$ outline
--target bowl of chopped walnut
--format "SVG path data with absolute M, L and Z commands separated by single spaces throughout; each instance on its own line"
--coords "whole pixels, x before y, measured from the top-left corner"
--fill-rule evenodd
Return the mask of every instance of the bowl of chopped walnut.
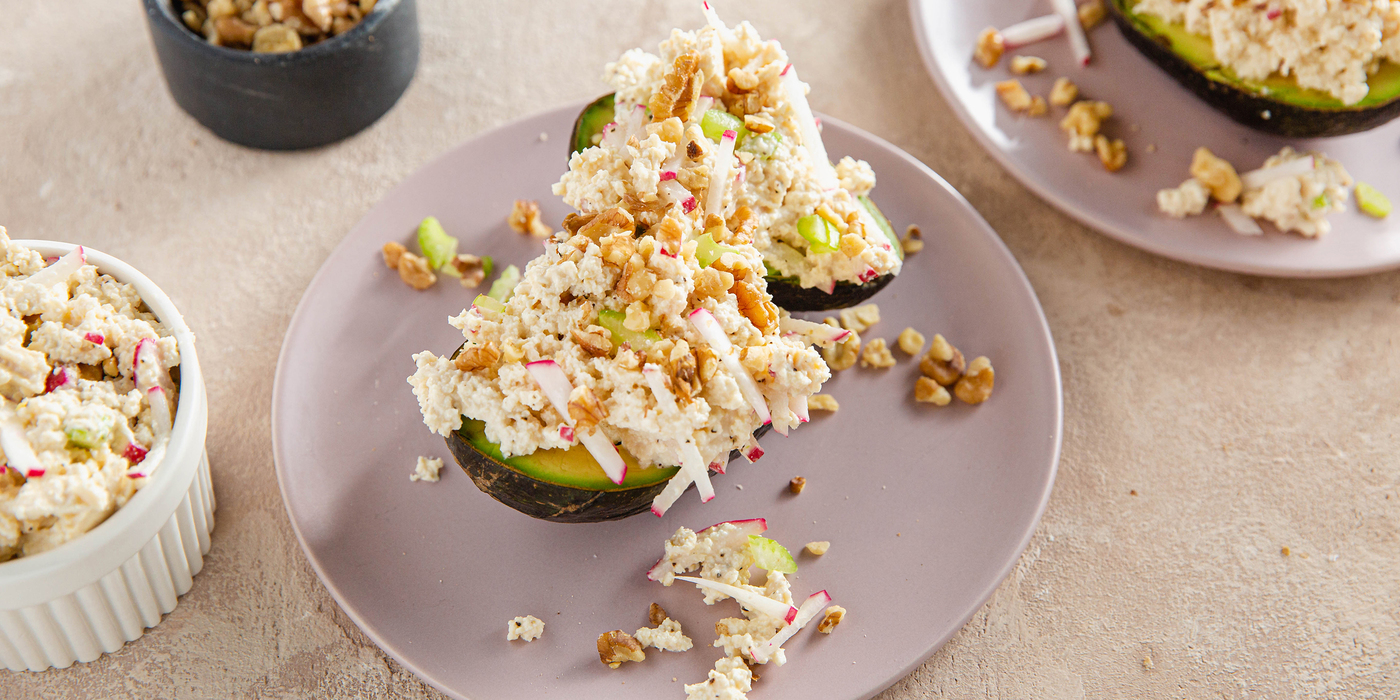
M 419 57 L 419 34 L 415 0 L 144 0 L 150 32 L 169 91 L 182 109 L 221 138 L 244 146 L 272 150 L 291 150 L 318 147 L 348 138 L 374 123 L 395 104 L 413 78 Z

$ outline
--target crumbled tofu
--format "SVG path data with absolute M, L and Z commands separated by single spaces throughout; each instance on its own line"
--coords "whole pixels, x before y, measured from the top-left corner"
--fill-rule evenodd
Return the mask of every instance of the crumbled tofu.
M 860 360 L 861 366 L 883 369 L 895 366 L 896 362 L 886 343 L 883 338 L 876 338 L 866 343 L 862 350 Z
M 1012 73 L 1019 75 L 1033 74 L 1044 70 L 1048 64 L 1043 58 L 1032 56 L 1014 56 L 1010 64 L 1010 69 Z
M 807 480 L 801 476 L 797 476 L 790 479 L 789 488 L 790 492 L 795 495 L 800 493 L 804 490 Z
M 999 61 L 1005 50 L 1005 43 L 1003 38 L 995 27 L 988 27 L 979 34 L 975 46 L 974 57 L 984 68 L 991 68 Z
M 915 400 L 924 403 L 932 403 L 939 406 L 947 406 L 951 401 L 951 396 L 945 387 L 930 378 L 921 376 L 917 380 L 915 386 Z
M 834 628 L 843 621 L 846 611 L 842 606 L 836 605 L 832 605 L 826 609 L 824 617 L 819 623 L 817 627 L 817 631 L 824 634 L 830 634 Z
M 1128 154 L 1125 143 L 1120 139 L 1110 139 L 1100 133 L 1094 138 L 1095 149 L 1103 167 L 1110 172 L 1116 172 L 1126 165 Z
M 676 652 L 683 652 L 693 647 L 693 641 L 683 633 L 679 622 L 672 618 L 667 618 L 654 628 L 645 627 L 638 629 L 634 635 L 635 640 L 644 648 L 650 647 L 665 651 Z
M 880 312 L 878 306 L 872 303 L 841 310 L 839 313 L 841 326 L 855 333 L 862 333 L 880 320 Z
M 987 357 L 977 357 L 968 364 L 967 372 L 955 385 L 954 394 L 963 402 L 975 405 L 986 401 L 992 393 L 994 382 L 994 371 Z
M 1215 155 L 1207 148 L 1202 146 L 1195 151 L 1190 168 L 1190 173 L 1194 179 L 1208 188 L 1213 198 L 1222 203 L 1234 203 L 1243 191 L 1242 181 L 1233 165 L 1229 162 Z
M 839 403 L 833 396 L 826 394 L 817 394 L 808 398 L 807 402 L 809 410 L 816 410 L 834 412 L 839 409 Z
M 443 466 L 443 460 L 439 458 L 431 458 L 419 455 L 414 471 L 410 476 L 411 481 L 419 481 L 438 482 L 440 477 L 439 475 L 440 471 Z
M 925 343 L 925 337 L 919 332 L 911 327 L 908 327 L 899 334 L 897 343 L 899 348 L 905 353 L 911 356 L 917 356 L 922 350 Z
M 687 700 L 745 700 L 752 687 L 753 675 L 745 661 L 739 657 L 726 657 L 718 660 L 715 665 L 715 669 L 711 670 L 707 680 L 700 683 L 684 685 Z
M 995 88 L 997 95 L 1008 108 L 1013 111 L 1024 111 L 1029 109 L 1033 103 L 1031 95 L 1018 80 L 1009 80 L 996 83 Z
M 816 556 L 824 555 L 830 548 L 830 541 L 814 541 L 806 544 L 805 549 L 810 553 Z
M 1051 90 L 1049 100 L 1050 104 L 1061 107 L 1068 106 L 1075 102 L 1079 94 L 1079 90 L 1076 84 L 1065 77 L 1059 77 L 1055 81 Z
M 1197 215 L 1203 212 L 1210 200 L 1210 190 L 1198 180 L 1191 178 L 1184 182 L 1177 188 L 1168 188 L 1159 191 L 1156 196 L 1159 210 L 1171 217 L 1179 219 L 1189 215 Z
M 518 640 L 529 642 L 542 636 L 545 625 L 541 620 L 531 615 L 513 618 L 508 624 L 507 641 Z

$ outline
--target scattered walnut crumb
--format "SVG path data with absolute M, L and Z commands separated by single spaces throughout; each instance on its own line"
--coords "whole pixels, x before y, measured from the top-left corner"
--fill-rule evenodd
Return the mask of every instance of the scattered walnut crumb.
M 1031 117 L 1038 117 L 1043 116 L 1048 113 L 1048 107 L 1046 101 L 1043 97 L 1037 95 L 1032 98 L 1032 103 L 1027 109 L 1027 115 Z
M 1210 189 L 1212 198 L 1223 203 L 1230 203 L 1236 201 L 1242 192 L 1242 181 L 1231 163 L 1214 155 L 1208 148 L 1201 146 L 1194 152 L 1189 174 Z
M 855 333 L 861 333 L 880 321 L 880 312 L 878 306 L 872 303 L 845 309 L 839 311 L 840 323 L 842 327 Z
M 951 396 L 945 387 L 930 378 L 921 376 L 917 380 L 915 386 L 915 400 L 922 403 L 932 403 L 938 406 L 947 406 L 951 401 Z
M 1098 135 L 1103 121 L 1112 116 L 1113 112 L 1111 105 L 1100 101 L 1082 100 L 1073 104 L 1059 126 L 1070 136 L 1069 150 L 1077 152 L 1092 152 L 1094 148 L 1094 137 Z
M 922 333 L 919 332 L 911 327 L 908 327 L 899 334 L 897 341 L 898 347 L 905 353 L 911 356 L 916 356 L 921 352 L 926 341 Z
M 1010 67 L 1011 72 L 1018 75 L 1024 75 L 1036 73 L 1045 69 L 1048 64 L 1043 58 L 1032 56 L 1016 56 L 1011 60 Z
M 828 394 L 817 394 L 810 396 L 807 400 L 808 410 L 816 410 L 834 412 L 839 409 L 839 403 L 834 397 Z
M 1154 153 L 1158 150 L 1156 143 L 1152 143 L 1147 145 L 1145 150 L 1149 153 Z
M 950 386 L 954 384 L 962 377 L 966 367 L 965 359 L 961 352 L 950 344 L 941 334 L 935 334 L 929 351 L 920 365 L 920 369 L 923 374 L 943 386 Z
M 789 483 L 789 490 L 792 494 L 796 495 L 801 493 L 805 487 L 806 483 L 805 477 L 797 476 L 791 479 Z
M 901 241 L 901 246 L 905 254 L 908 255 L 920 252 L 923 248 L 922 233 L 920 228 L 916 224 L 911 224 L 906 229 L 905 236 Z
M 526 233 L 539 237 L 547 237 L 552 233 L 551 229 L 540 220 L 540 209 L 538 203 L 533 200 L 515 200 L 511 212 L 507 219 L 508 223 L 512 229 L 520 233 Z
M 486 274 L 485 261 L 478 256 L 467 254 L 457 254 L 448 264 L 460 275 L 459 282 L 464 287 L 477 287 L 484 281 Z
M 811 554 L 817 556 L 822 556 L 829 550 L 831 542 L 827 541 L 814 541 L 806 544 L 804 548 Z
M 1078 6 L 1078 11 L 1079 21 L 1085 31 L 1092 29 L 1102 22 L 1106 15 L 1105 7 L 1100 0 L 1090 0 L 1084 4 Z
M 1281 548 L 1281 556 L 1290 556 L 1291 550 L 1289 546 L 1285 546 Z
M 989 26 L 980 33 L 975 44 L 974 57 L 984 68 L 991 68 L 999 61 L 1005 50 L 1005 42 L 997 29 Z
M 987 400 L 992 393 L 994 382 L 994 371 L 988 358 L 983 356 L 976 358 L 968 364 L 966 374 L 955 384 L 954 393 L 959 399 L 966 403 L 974 405 L 979 404 Z
M 861 340 L 858 332 L 852 331 L 845 339 L 821 350 L 823 356 L 829 368 L 833 371 L 848 369 L 856 364 L 861 346 Z M 833 318 L 829 317 L 823 320 L 828 325 L 839 327 L 839 323 Z
M 1106 136 L 1100 134 L 1095 137 L 1094 143 L 1097 154 L 1104 168 L 1110 172 L 1116 172 L 1126 165 L 1128 154 L 1125 143 L 1120 139 L 1109 140 Z
M 649 605 L 648 618 L 651 625 L 655 627 L 660 625 L 670 617 L 666 611 L 656 603 L 654 602 Z
M 1031 95 L 1018 80 L 1013 79 L 996 83 L 995 88 L 997 94 L 1007 108 L 1013 111 L 1024 111 L 1029 109 L 1033 102 Z
M 1054 83 L 1050 93 L 1049 101 L 1051 105 L 1063 107 L 1071 105 L 1078 98 L 1079 90 L 1076 84 L 1065 77 L 1058 77 Z
M 1150 655 L 1145 655 L 1142 660 L 1142 664 L 1145 670 L 1151 670 L 1154 668 L 1154 664 L 1153 660 Z
M 387 265 L 392 257 L 395 262 L 394 267 L 403 281 L 415 289 L 420 291 L 431 287 L 436 282 L 437 278 L 428 263 L 427 259 L 407 251 L 401 244 L 389 243 L 384 246 L 384 256 Z M 391 254 L 390 246 L 397 246 Z
M 407 252 L 406 246 L 394 241 L 383 244 L 382 250 L 383 258 L 386 266 L 392 269 L 397 269 L 401 256 Z
M 455 367 L 461 371 L 468 372 L 494 366 L 500 358 L 502 353 L 494 341 L 489 341 L 482 345 L 468 345 L 462 349 L 453 362 Z
M 886 369 L 893 366 L 897 363 L 883 338 L 875 338 L 865 344 L 860 357 L 860 362 L 863 367 L 870 367 L 880 369 Z
M 625 661 L 642 662 L 646 657 L 645 652 L 635 638 L 620 629 L 601 634 L 598 638 L 596 644 L 601 662 L 614 669 L 618 668 Z
M 844 618 L 846 611 L 842 606 L 836 605 L 832 605 L 827 609 L 823 618 L 819 623 L 817 627 L 817 631 L 824 634 L 830 634 L 836 626 L 840 624 Z

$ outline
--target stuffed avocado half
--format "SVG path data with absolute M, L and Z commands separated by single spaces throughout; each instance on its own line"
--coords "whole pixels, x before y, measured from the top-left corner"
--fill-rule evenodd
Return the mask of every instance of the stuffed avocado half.
M 1172 13 L 1186 11 L 1187 2 L 1169 3 L 1161 13 L 1152 8 L 1163 3 L 1138 0 L 1109 0 L 1111 15 L 1126 39 L 1155 64 L 1216 109 L 1240 123 L 1258 130 L 1293 138 L 1330 137 L 1370 130 L 1400 116 L 1400 65 L 1385 56 L 1397 52 L 1400 39 L 1383 35 L 1390 23 L 1367 15 L 1370 5 L 1344 0 L 1324 18 L 1305 18 L 1279 2 L 1212 8 L 1192 19 L 1192 28 L 1211 27 L 1209 34 L 1193 31 Z M 1342 61 L 1334 52 L 1347 50 L 1354 65 L 1329 71 L 1293 64 L 1298 57 L 1278 58 L 1288 64 L 1289 76 L 1267 71 L 1273 59 L 1267 57 L 1273 46 L 1289 46 L 1300 42 L 1291 38 L 1269 41 L 1267 33 L 1295 31 L 1299 22 L 1346 22 L 1340 31 L 1374 32 L 1378 51 L 1368 53 L 1357 49 L 1347 42 L 1365 43 L 1351 37 L 1336 38 L 1331 48 L 1313 46 L 1311 55 L 1335 65 Z M 1229 36 L 1233 44 L 1222 61 L 1211 35 Z M 1229 14 L 1247 12 L 1261 15 L 1242 19 Z M 1261 75 L 1243 78 L 1241 71 L 1250 72 Z M 1358 13 L 1356 17 L 1341 17 L 1347 11 Z M 1377 27 L 1365 26 L 1375 20 Z

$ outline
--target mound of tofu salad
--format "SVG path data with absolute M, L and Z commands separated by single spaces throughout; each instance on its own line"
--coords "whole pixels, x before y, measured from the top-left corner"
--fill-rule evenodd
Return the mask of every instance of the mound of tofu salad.
M 41 553 L 74 539 L 96 527 L 143 488 L 160 463 L 170 435 L 179 392 L 171 372 L 181 361 L 176 340 L 146 307 L 134 288 L 96 270 L 81 248 L 50 262 L 39 253 L 12 241 L 0 227 L 0 298 L 5 310 L 0 315 L 0 450 L 5 454 L 0 473 L 0 561 Z
M 747 21 L 728 28 L 706 2 L 707 25 L 695 31 L 674 30 L 654 54 L 633 48 L 605 68 L 605 79 L 614 89 L 614 120 L 595 136 L 596 145 L 574 154 L 554 193 L 585 214 L 621 206 L 649 226 L 672 206 L 708 227 L 721 224 L 734 236 L 752 244 L 774 283 L 833 292 L 838 284 L 862 285 L 900 272 L 902 261 L 900 242 L 868 196 L 877 181 L 869 163 L 846 157 L 832 166 L 807 99 L 808 88 L 776 39 L 764 41 Z

